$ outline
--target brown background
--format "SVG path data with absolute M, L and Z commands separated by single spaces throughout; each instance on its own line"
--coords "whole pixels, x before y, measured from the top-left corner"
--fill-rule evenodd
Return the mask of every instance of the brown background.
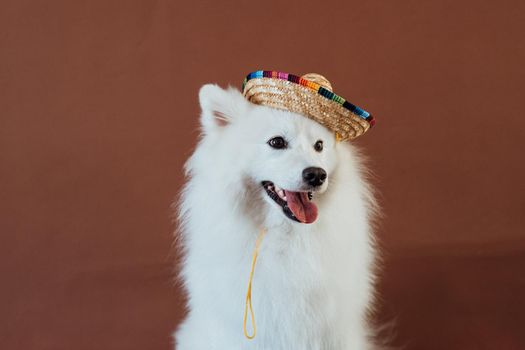
M 525 349 L 525 311 L 524 156 L 523 82 L 525 1 L 395 1 L 287 2 L 222 1 L 188 2 L 140 0 L 58 1 L 0 1 L 0 349 L 170 349 L 170 334 L 183 314 L 183 298 L 171 279 L 175 255 L 171 248 L 173 226 L 169 207 L 182 185 L 181 167 L 197 139 L 197 89 L 206 82 L 240 85 L 245 74 L 256 69 L 275 69 L 294 73 L 319 72 L 331 79 L 337 92 L 377 115 L 378 125 L 357 143 L 369 153 L 385 215 L 377 232 L 384 250 L 378 322 L 396 321 L 394 345 L 404 345 L 406 349 Z

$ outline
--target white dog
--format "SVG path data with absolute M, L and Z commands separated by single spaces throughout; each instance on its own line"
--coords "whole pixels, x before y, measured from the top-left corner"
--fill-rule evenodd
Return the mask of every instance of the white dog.
M 266 350 L 374 350 L 367 318 L 373 295 L 374 251 L 370 220 L 376 206 L 370 190 L 363 177 L 363 168 L 356 150 L 349 142 L 336 142 L 333 133 L 320 124 L 300 115 L 250 103 L 235 89 L 224 90 L 216 85 L 205 85 L 200 91 L 202 137 L 194 153 L 186 163 L 187 182 L 180 201 L 181 241 L 185 254 L 181 275 L 188 297 L 188 314 L 174 335 L 177 350 L 237 350 L 241 349 Z M 261 242 L 257 263 L 253 276 L 252 298 L 257 333 L 254 339 L 246 339 L 243 330 L 243 316 L 254 248 L 259 232 L 264 229 L 266 233 Z M 248 321 L 248 333 L 254 331 Z

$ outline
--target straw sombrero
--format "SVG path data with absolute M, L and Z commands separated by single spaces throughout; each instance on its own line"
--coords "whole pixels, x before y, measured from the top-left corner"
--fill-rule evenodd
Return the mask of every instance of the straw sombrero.
M 329 81 L 321 75 L 314 73 L 310 73 L 300 77 L 292 74 L 274 71 L 261 71 L 249 73 L 243 82 L 242 93 L 250 102 L 257 104 L 297 113 L 305 116 L 318 122 L 333 131 L 338 141 L 351 140 L 363 134 L 374 125 L 375 121 L 371 114 L 332 92 L 332 87 Z

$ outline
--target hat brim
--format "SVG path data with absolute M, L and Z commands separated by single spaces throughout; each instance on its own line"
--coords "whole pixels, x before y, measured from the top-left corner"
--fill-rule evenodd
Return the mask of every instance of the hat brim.
M 316 83 L 297 77 L 296 81 L 301 79 L 303 84 L 290 80 L 288 73 L 285 80 L 284 76 L 270 77 L 247 77 L 243 85 L 243 95 L 251 102 L 257 104 L 301 114 L 323 125 L 334 132 L 341 141 L 354 139 L 364 134 L 374 123 L 373 117 L 365 111 L 355 106 Z M 348 107 L 353 108 L 353 113 Z

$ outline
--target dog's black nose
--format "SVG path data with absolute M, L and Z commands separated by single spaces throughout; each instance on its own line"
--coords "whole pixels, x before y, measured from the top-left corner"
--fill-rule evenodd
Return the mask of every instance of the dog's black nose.
M 309 167 L 304 169 L 302 173 L 303 179 L 306 183 L 310 185 L 315 187 L 319 186 L 323 184 L 327 177 L 327 174 L 325 170 L 321 168 L 317 167 Z

